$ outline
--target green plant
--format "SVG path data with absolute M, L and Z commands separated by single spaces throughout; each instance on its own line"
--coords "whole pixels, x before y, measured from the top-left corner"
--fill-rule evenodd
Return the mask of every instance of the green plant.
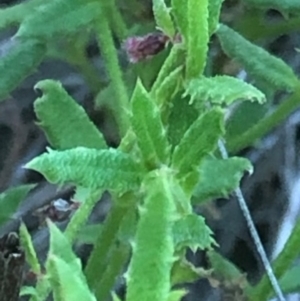
M 221 282 L 228 281 L 241 289 L 244 299 L 264 301 L 274 293 L 266 275 L 257 286 L 251 286 L 239 270 L 213 250 L 218 247 L 203 217 L 194 213 L 192 205 L 204 203 L 215 197 L 227 197 L 234 191 L 243 205 L 243 198 L 239 188 L 239 182 L 245 171 L 252 172 L 252 165 L 247 159 L 227 156 L 223 140 L 231 154 L 253 143 L 291 113 L 299 103 L 300 87 L 298 78 L 286 64 L 219 21 L 222 0 L 205 1 L 185 0 L 172 0 L 168 5 L 162 0 L 153 0 L 153 9 L 156 23 L 163 34 L 131 39 L 126 50 L 134 61 L 158 54 L 163 49 L 154 43 L 169 43 L 168 53 L 155 76 L 138 71 L 139 79 L 128 71 L 128 79 L 124 81 L 113 39 L 113 32 L 120 41 L 129 33 L 115 2 L 74 0 L 44 2 L 32 0 L 0 11 L 0 28 L 12 24 L 20 25 L 15 37 L 16 46 L 0 63 L 0 70 L 7 75 L 0 80 L 0 95 L 3 99 L 47 55 L 58 57 L 76 65 L 82 72 L 92 91 L 97 94 L 97 102 L 110 106 L 118 126 L 121 142 L 117 149 L 109 148 L 103 136 L 89 119 L 84 110 L 66 92 L 60 83 L 50 80 L 41 81 L 34 87 L 43 93 L 34 103 L 35 112 L 52 148 L 24 166 L 43 174 L 48 181 L 60 185 L 72 183 L 81 197 L 81 204 L 63 233 L 53 224 L 48 222 L 50 233 L 50 248 L 43 273 L 25 226 L 21 227 L 20 232 L 27 260 L 38 279 L 35 288 L 23 288 L 22 295 L 31 294 L 31 301 L 44 300 L 52 290 L 55 300 L 106 300 L 114 288 L 115 279 L 124 271 L 129 260 L 129 267 L 125 274 L 128 301 L 163 301 L 180 300 L 187 292 L 182 289 L 176 289 L 176 285 L 193 281 L 199 278 L 216 279 Z M 236 101 L 253 101 L 261 104 L 267 101 L 265 94 L 253 85 L 227 75 L 210 75 L 208 65 L 209 44 L 212 35 L 216 35 L 224 52 L 240 63 L 257 82 L 266 84 L 272 91 L 283 90 L 292 93 L 275 111 L 247 129 L 242 135 L 229 135 L 225 132 L 228 125 L 225 114 L 229 106 Z M 106 189 L 111 193 L 113 206 L 94 241 L 94 249 L 84 270 L 71 249 L 96 202 Z M 282 276 L 282 289 L 299 289 L 299 281 L 293 284 L 288 280 L 290 264 L 297 256 L 299 229 L 298 225 L 284 252 L 274 264 L 279 282 Z M 83 54 L 89 33 L 96 34 L 111 83 L 104 89 L 93 68 Z M 185 257 L 187 249 L 207 251 L 212 270 L 208 271 L 194 267 Z M 286 14 L 300 8 L 298 1 L 276 1 L 274 7 Z M 263 257 L 272 284 L 280 298 L 284 300 L 268 261 Z M 261 9 L 272 6 L 269 1 L 246 1 Z M 60 40 L 65 42 L 66 52 L 57 50 Z M 135 46 L 140 43 L 145 43 L 142 54 Z M 103 91 L 114 97 L 109 104 Z M 298 19 L 291 19 L 290 23 L 295 25 Z M 135 82 L 133 92 L 130 81 Z M 114 301 L 120 299 L 113 294 Z M 255 242 L 261 247 L 259 239 Z M 246 28 L 241 22 L 240 28 Z

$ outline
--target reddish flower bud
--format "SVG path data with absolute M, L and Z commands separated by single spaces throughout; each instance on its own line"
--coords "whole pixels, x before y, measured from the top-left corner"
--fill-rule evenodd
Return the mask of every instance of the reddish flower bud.
M 123 46 L 127 53 L 128 58 L 131 63 L 136 63 L 142 60 L 148 59 L 152 57 L 162 51 L 170 40 L 169 37 L 162 33 L 157 32 L 155 33 L 151 33 L 144 36 L 131 37 L 126 40 Z

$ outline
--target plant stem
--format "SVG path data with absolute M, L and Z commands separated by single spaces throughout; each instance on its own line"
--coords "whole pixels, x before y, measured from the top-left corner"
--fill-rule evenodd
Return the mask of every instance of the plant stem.
M 96 203 L 99 199 L 99 195 L 101 195 L 101 191 L 96 191 L 98 192 L 91 193 L 86 199 L 80 206 L 71 219 L 65 231 L 65 235 L 69 240 L 72 243 L 75 239 L 78 233 L 84 224 L 87 220 L 92 210 Z
M 240 136 L 228 141 L 227 146 L 228 144 L 228 151 L 231 153 L 235 153 L 244 148 L 251 145 L 258 139 L 269 132 L 273 128 L 288 117 L 300 104 L 300 84 L 293 94 L 279 105 L 275 111 L 268 116 L 263 119 L 258 123 Z
M 107 265 L 105 272 L 100 280 L 97 285 L 95 292 L 96 299 L 99 301 L 105 301 L 108 297 L 111 290 L 115 283 L 116 279 L 121 272 L 128 259 L 130 253 L 130 249 L 129 245 L 120 244 L 119 246 L 114 246 L 114 247 L 111 253 L 110 259 Z
M 290 267 L 293 262 L 299 254 L 300 244 L 300 221 L 298 221 L 293 231 L 285 245 L 284 249 L 281 252 L 273 264 L 274 270 L 277 278 L 280 279 L 284 274 Z M 257 286 L 249 290 L 249 294 L 250 300 L 267 300 L 270 296 L 272 294 L 270 281 L 265 274 Z
M 261 259 L 267 275 L 274 290 L 279 300 L 280 301 L 285 301 L 285 298 L 282 292 L 271 265 L 265 251 L 258 233 L 245 200 L 240 188 L 237 188 L 234 192 L 237 199 L 242 212 L 245 218 L 251 235 L 257 250 L 259 254 Z M 228 154 L 223 141 L 219 140 L 218 145 L 223 159 L 228 159 Z M 266 300 L 259 298 L 255 300 Z
M 121 69 L 119 65 L 117 51 L 114 45 L 112 34 L 108 24 L 108 22 L 106 17 L 102 12 L 97 21 L 96 30 L 99 44 L 106 67 L 107 72 L 112 82 L 113 87 L 114 85 L 115 96 L 113 110 L 114 116 L 117 122 L 121 136 L 123 137 L 127 131 L 130 125 L 128 112 L 129 110 L 129 104 L 128 93 L 124 81 L 123 81 Z
M 123 218 L 126 214 L 130 207 L 121 204 L 115 203 L 112 208 L 104 223 L 103 229 L 96 242 L 92 253 L 89 259 L 84 271 L 86 276 L 87 282 L 92 290 L 96 288 L 99 281 L 102 277 L 106 269 L 107 265 L 107 257 L 114 243 L 121 223 Z

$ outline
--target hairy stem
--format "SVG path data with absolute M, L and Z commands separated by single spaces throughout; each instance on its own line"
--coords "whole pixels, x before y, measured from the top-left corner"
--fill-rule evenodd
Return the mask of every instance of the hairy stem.
M 118 56 L 117 51 L 114 44 L 112 34 L 106 16 L 102 13 L 99 17 L 97 22 L 96 29 L 99 44 L 106 67 L 107 72 L 114 88 L 115 96 L 113 109 L 114 117 L 117 122 L 121 136 L 123 137 L 127 131 L 129 127 L 129 118 L 128 114 L 129 108 L 129 104 L 128 93 L 124 82 L 122 76 L 122 72 L 118 60 Z

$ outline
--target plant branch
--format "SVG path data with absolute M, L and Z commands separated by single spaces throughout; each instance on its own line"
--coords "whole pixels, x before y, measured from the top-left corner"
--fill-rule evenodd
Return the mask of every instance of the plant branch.
M 240 136 L 228 141 L 227 146 L 229 153 L 236 153 L 240 150 L 246 147 L 251 145 L 258 139 L 269 132 L 272 129 L 286 119 L 293 111 L 299 107 L 300 103 L 300 82 L 299 85 L 294 93 L 280 104 L 275 111 L 268 116 L 263 119 L 258 123 Z
M 129 104 L 128 93 L 124 82 L 122 76 L 122 72 L 118 60 L 118 56 L 117 51 L 114 44 L 112 34 L 106 16 L 102 13 L 99 17 L 97 22 L 96 29 L 99 44 L 104 60 L 106 67 L 107 72 L 109 76 L 114 87 L 115 95 L 113 110 L 114 116 L 117 122 L 121 136 L 123 137 L 127 131 L 130 123 L 128 114 L 129 108 Z

